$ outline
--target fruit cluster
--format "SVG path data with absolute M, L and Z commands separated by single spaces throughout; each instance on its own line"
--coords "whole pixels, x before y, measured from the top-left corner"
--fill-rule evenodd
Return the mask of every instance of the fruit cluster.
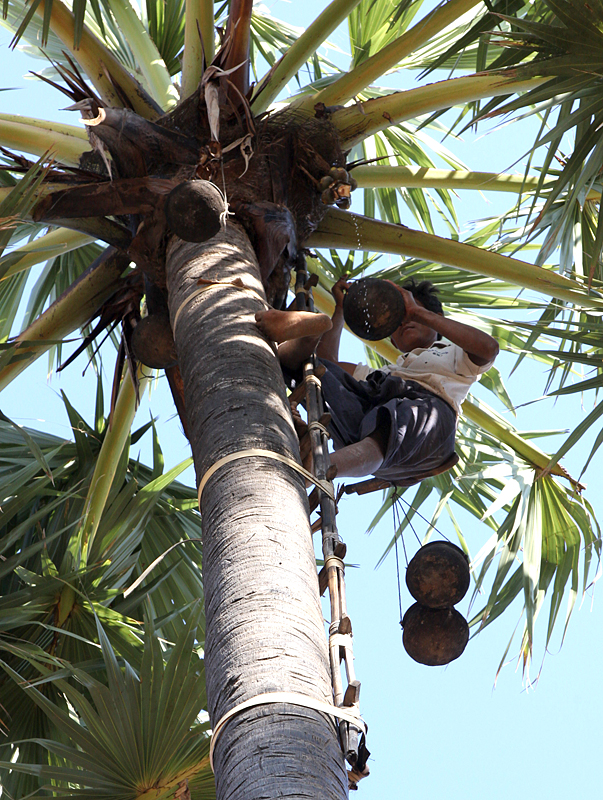
M 328 174 L 321 178 L 319 182 L 319 186 L 321 190 L 321 199 L 324 204 L 329 205 L 336 205 L 346 211 L 351 206 L 350 192 L 357 188 L 357 182 L 343 167 L 331 167 Z
M 466 619 L 452 607 L 465 596 L 470 584 L 470 570 L 467 556 L 460 548 L 450 542 L 439 541 L 429 543 L 420 548 L 408 565 L 406 579 L 407 588 L 417 602 L 407 610 L 401 622 L 403 629 L 403 644 L 408 654 L 417 662 L 431 666 L 444 665 L 459 657 L 465 649 L 469 636 L 469 629 Z

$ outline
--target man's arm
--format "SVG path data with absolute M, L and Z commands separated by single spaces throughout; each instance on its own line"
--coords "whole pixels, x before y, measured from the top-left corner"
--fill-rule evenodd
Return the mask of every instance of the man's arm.
M 403 323 L 414 321 L 429 327 L 463 349 L 467 354 L 472 362 L 480 367 L 494 360 L 499 353 L 499 346 L 496 340 L 488 334 L 478 329 L 428 310 L 416 301 L 411 292 L 400 287 L 397 287 L 403 296 L 406 309 L 406 316 Z
M 349 362 L 343 362 L 339 361 L 339 348 L 341 336 L 344 327 L 343 304 L 343 300 L 345 296 L 345 291 L 350 287 L 344 276 L 338 280 L 333 286 L 331 290 L 335 300 L 335 308 L 332 318 L 332 328 L 323 334 L 316 350 L 318 356 L 335 363 L 351 375 L 353 375 L 357 365 Z

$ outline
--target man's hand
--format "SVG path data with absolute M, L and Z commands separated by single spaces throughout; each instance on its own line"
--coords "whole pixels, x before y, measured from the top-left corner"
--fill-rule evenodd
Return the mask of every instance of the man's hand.
M 432 330 L 459 346 L 465 351 L 473 363 L 482 366 L 494 360 L 499 351 L 499 346 L 496 340 L 488 334 L 474 327 L 443 316 L 427 309 L 415 299 L 411 292 L 391 282 L 402 295 L 405 304 L 406 314 L 399 331 L 404 329 L 409 323 L 413 322 Z M 395 346 L 405 352 L 404 345 L 394 342 Z M 416 324 L 410 328 L 417 328 Z
M 338 364 L 352 375 L 356 365 L 339 362 L 339 347 L 341 334 L 344 326 L 343 304 L 346 292 L 349 287 L 348 279 L 350 274 L 345 273 L 333 286 L 331 290 L 333 296 L 335 300 L 335 308 L 332 315 L 332 328 L 323 334 L 317 347 L 316 352 L 319 357 L 326 359 Z
M 331 289 L 331 291 L 335 300 L 336 308 L 343 308 L 343 300 L 344 300 L 346 291 L 349 289 L 348 274 L 347 274 L 342 277 L 335 283 Z
M 404 321 L 407 322 L 417 320 L 421 314 L 421 312 L 425 310 L 423 306 L 418 303 L 412 293 L 406 289 L 396 286 L 396 287 L 403 297 L 405 308 L 406 316 Z
M 417 302 L 413 294 L 406 289 L 396 284 L 392 281 L 387 281 L 392 285 L 393 285 L 402 296 L 404 301 L 405 309 L 405 316 L 403 323 L 418 321 L 430 327 L 433 327 L 425 319 L 425 313 L 426 310 L 421 304 Z

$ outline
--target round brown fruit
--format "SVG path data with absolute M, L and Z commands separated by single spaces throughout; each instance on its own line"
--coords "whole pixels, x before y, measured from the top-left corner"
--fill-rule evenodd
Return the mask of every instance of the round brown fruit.
M 345 183 L 348 183 L 349 179 L 348 172 L 344 168 L 340 167 L 330 167 L 329 174 L 337 181 Z
M 168 314 L 157 314 L 145 317 L 137 324 L 132 333 L 131 344 L 132 350 L 137 360 L 151 368 L 168 368 L 177 364 L 177 356 Z
M 328 175 L 329 176 L 324 176 L 320 179 L 319 183 L 320 189 L 324 191 L 330 187 L 334 184 L 334 180 L 332 176 Z
M 410 593 L 418 602 L 431 608 L 443 608 L 454 605 L 462 599 L 468 590 L 470 582 L 470 573 L 467 555 L 459 547 L 447 541 L 435 541 L 422 546 L 409 563 L 406 574 L 406 583 Z
M 419 663 L 430 666 L 439 666 L 447 664 L 456 659 L 462 654 L 467 644 L 469 636 L 469 627 L 464 617 L 455 608 L 437 609 L 431 609 L 416 603 L 406 611 L 401 624 L 403 628 L 403 646 L 410 657 Z
M 166 200 L 165 215 L 169 228 L 182 240 L 192 242 L 205 242 L 217 234 L 221 228 L 221 215 L 225 209 L 224 199 L 218 188 L 208 181 L 202 180 L 194 180 L 181 183 L 171 191 Z

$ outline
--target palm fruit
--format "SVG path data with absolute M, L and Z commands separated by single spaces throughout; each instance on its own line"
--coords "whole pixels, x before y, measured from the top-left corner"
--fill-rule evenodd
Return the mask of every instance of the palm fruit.
M 329 189 L 334 183 L 334 178 L 329 175 L 325 175 L 320 179 L 319 184 L 321 190 Z
M 375 278 L 363 278 L 351 283 L 343 302 L 343 312 L 345 321 L 353 333 L 366 340 L 375 341 L 389 337 L 400 325 L 405 315 L 405 307 L 403 298 L 396 286 L 386 280 Z
M 175 365 L 178 360 L 168 315 L 160 313 L 147 316 L 140 320 L 132 332 L 131 345 L 133 353 L 137 360 L 148 367 L 165 369 Z
M 335 191 L 331 188 L 326 188 L 321 194 L 321 200 L 323 204 L 329 205 L 333 205 L 337 201 L 338 197 Z

